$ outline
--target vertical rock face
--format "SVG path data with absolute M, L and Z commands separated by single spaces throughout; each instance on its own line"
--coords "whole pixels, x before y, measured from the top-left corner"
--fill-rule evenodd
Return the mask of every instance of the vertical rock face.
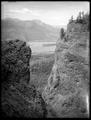
M 18 40 L 11 40 L 9 41 L 2 41 L 2 54 L 1 65 L 2 85 L 1 97 L 2 113 L 2 117 L 34 117 L 32 118 L 44 117 L 46 113 L 45 105 L 43 100 L 40 94 L 36 89 L 34 85 L 29 85 L 28 83 L 30 80 L 30 74 L 29 63 L 31 56 L 31 48 L 27 46 L 25 42 Z
M 31 55 L 31 50 L 30 48 L 26 46 L 26 42 L 25 42 L 18 40 L 11 41 L 13 40 L 9 41 L 2 41 L 2 60 L 1 58 L 2 65 L 1 63 L 2 67 L 1 65 L 2 71 L 2 82 L 7 81 L 8 83 L 11 82 L 15 82 L 15 81 L 19 83 L 22 81 L 28 82 L 30 78 L 29 79 L 30 75 L 29 66 L 29 62 Z
M 48 80 L 48 83 L 45 88 L 42 95 L 46 103 L 52 107 L 57 117 L 68 118 L 79 118 L 88 117 L 89 111 L 87 106 L 88 102 L 86 102 L 89 96 L 89 32 L 85 32 L 83 31 L 81 32 L 77 31 L 73 25 L 72 28 L 74 30 L 70 30 L 68 26 L 68 28 L 66 33 L 67 37 L 67 41 L 65 43 L 64 39 L 60 39 L 57 41 L 55 53 L 55 62 L 52 69 L 51 73 Z

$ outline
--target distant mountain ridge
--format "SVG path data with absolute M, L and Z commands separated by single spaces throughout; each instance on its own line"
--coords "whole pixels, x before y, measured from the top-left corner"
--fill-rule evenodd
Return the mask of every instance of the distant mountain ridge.
M 52 41 L 56 41 L 58 38 L 59 30 L 60 29 L 53 26 L 46 24 L 39 20 L 24 21 L 17 19 L 9 18 L 5 18 L 7 19 L 4 19 L 0 22 L 2 22 L 1 28 L 2 26 L 2 40 L 14 39 L 18 39 L 29 42 L 32 41 L 32 42 L 35 41 L 45 41 L 49 42 Z

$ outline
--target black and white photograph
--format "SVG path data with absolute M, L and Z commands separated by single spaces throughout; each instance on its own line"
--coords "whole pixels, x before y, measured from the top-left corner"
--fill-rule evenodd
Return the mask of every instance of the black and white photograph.
M 90 40 L 90 1 L 2 1 L 1 4 L 1 117 L 4 118 L 90 118 Z

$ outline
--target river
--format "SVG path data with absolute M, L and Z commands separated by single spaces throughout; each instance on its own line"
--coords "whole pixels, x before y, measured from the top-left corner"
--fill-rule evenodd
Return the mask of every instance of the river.
M 32 54 L 49 54 L 54 52 L 56 47 L 56 42 L 29 42 L 28 44 L 32 50 Z

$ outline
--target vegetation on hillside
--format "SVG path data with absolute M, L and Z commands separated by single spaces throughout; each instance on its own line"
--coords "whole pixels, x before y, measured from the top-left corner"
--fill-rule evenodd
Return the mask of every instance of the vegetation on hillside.
M 89 33 L 90 27 L 89 29 L 90 22 L 89 24 L 90 19 L 89 18 L 89 14 L 88 13 L 80 12 L 79 13 L 76 19 L 72 18 L 74 17 L 72 15 L 71 17 L 68 24 L 67 25 L 67 31 L 66 31 L 62 28 L 61 27 L 60 34 L 60 39 L 64 41 L 64 42 L 71 41 L 72 41 L 78 38 L 79 40 L 79 37 L 82 37 L 82 33 L 84 37 L 87 37 Z
M 69 24 L 75 23 L 76 25 L 79 24 L 80 24 L 80 25 L 82 28 L 82 32 L 84 30 L 85 31 L 89 31 L 89 21 L 90 21 L 89 17 L 89 13 L 79 12 L 79 13 L 76 19 L 73 19 L 73 15 L 69 21 Z M 83 25 L 82 27 L 81 24 Z
M 40 55 L 32 56 L 31 60 L 30 61 L 30 84 L 34 84 L 35 85 L 37 89 L 39 89 L 41 93 L 42 93 L 42 92 L 44 88 L 44 87 L 47 83 L 48 78 L 52 69 L 52 68 L 54 61 L 54 54 L 50 55 Z

